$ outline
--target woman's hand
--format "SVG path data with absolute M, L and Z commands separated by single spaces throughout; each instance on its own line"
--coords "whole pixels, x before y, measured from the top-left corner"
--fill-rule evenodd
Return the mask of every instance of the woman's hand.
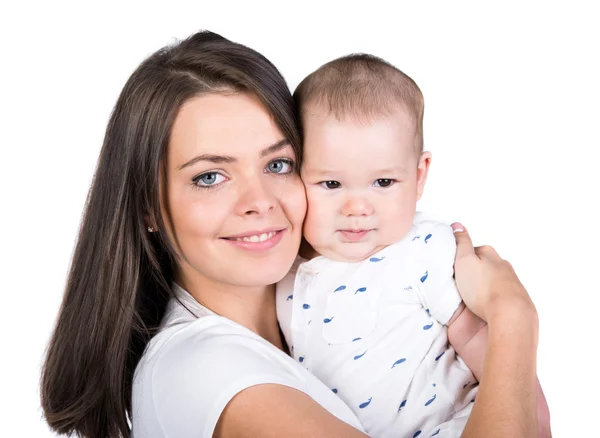
M 513 312 L 523 310 L 537 315 L 533 303 L 524 287 L 519 280 L 509 262 L 502 259 L 491 246 L 483 246 L 474 248 L 470 237 L 464 226 L 455 222 L 452 226 L 455 234 L 457 245 L 455 264 L 455 278 L 459 292 L 468 308 L 487 323 L 496 314 L 508 311 Z
M 451 226 L 455 233 L 457 248 L 455 263 L 455 278 L 459 292 L 468 308 L 488 323 L 488 339 L 482 375 L 474 407 L 461 437 L 483 437 L 489 438 L 522 437 L 549 436 L 549 427 L 538 429 L 538 404 L 536 370 L 537 330 L 537 312 L 525 289 L 517 277 L 511 265 L 500 257 L 493 248 L 487 246 L 474 248 L 469 235 L 461 224 L 456 223 Z

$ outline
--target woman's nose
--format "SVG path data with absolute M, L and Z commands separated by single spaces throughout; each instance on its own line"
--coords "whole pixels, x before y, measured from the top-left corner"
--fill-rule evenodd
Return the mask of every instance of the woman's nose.
M 236 206 L 236 213 L 239 215 L 264 215 L 274 209 L 278 202 L 274 187 L 272 187 L 266 182 L 257 177 L 257 180 L 245 182 L 241 190 L 241 194 Z

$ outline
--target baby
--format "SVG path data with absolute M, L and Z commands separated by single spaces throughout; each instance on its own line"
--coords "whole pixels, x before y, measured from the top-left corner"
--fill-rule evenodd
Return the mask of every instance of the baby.
M 457 356 L 452 344 L 457 319 L 464 307 L 453 279 L 455 240 L 450 226 L 416 211 L 416 204 L 423 192 L 432 154 L 423 151 L 422 125 L 424 102 L 418 86 L 406 75 L 381 59 L 367 55 L 351 55 L 326 64 L 310 75 L 301 83 L 295 93 L 301 112 L 304 137 L 304 163 L 301 171 L 309 204 L 303 235 L 317 254 L 312 260 L 298 259 L 291 272 L 277 286 L 277 308 L 280 325 L 293 356 L 339 395 L 356 414 L 368 434 L 377 437 L 459 437 L 471 411 L 478 387 L 477 380 L 471 370 L 482 368 L 484 351 L 480 342 L 476 352 L 465 349 L 464 360 Z M 463 356 L 462 346 L 455 346 Z

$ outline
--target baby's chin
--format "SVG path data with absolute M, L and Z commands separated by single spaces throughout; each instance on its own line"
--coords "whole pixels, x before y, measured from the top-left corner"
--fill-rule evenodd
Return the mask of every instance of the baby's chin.
M 374 246 L 371 242 L 357 242 L 355 243 L 336 243 L 335 245 L 323 246 L 313 246 L 319 254 L 333 260 L 341 262 L 352 263 L 360 262 L 367 259 L 384 248 L 389 245 Z

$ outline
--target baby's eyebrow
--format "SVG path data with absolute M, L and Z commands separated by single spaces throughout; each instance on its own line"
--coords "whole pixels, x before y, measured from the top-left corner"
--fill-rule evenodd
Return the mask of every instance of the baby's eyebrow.
M 395 175 L 399 175 L 404 176 L 408 175 L 408 168 L 403 166 L 395 166 L 393 167 L 389 167 L 376 169 L 370 172 L 374 178 Z M 334 176 L 345 171 L 343 169 L 311 168 L 306 166 L 303 169 L 303 173 L 307 174 L 313 177 L 328 176 Z
M 383 174 L 397 174 L 399 173 L 404 175 L 408 174 L 408 170 L 406 167 L 402 166 L 397 166 L 393 167 L 388 167 L 380 169 L 378 169 L 372 173 Z
M 313 176 L 332 175 L 340 172 L 340 170 L 327 169 L 313 168 L 304 167 L 303 171 Z

